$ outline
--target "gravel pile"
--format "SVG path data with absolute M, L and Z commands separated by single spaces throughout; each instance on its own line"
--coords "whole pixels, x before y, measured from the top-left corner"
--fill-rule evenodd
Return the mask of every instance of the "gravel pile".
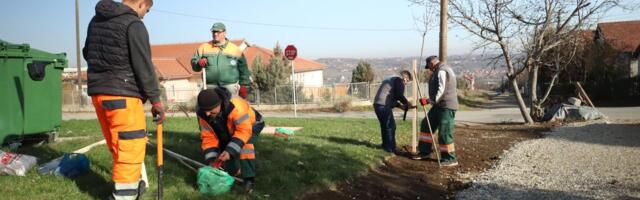
M 640 121 L 632 123 L 615 122 L 608 124 L 602 122 L 580 123 L 554 129 L 542 139 L 530 140 L 517 144 L 503 155 L 497 166 L 475 177 L 471 187 L 459 193 L 456 199 L 627 199 L 640 199 Z

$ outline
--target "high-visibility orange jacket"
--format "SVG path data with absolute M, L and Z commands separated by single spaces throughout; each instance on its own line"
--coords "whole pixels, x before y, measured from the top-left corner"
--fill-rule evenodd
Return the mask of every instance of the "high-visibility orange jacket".
M 211 117 L 205 116 L 204 112 L 197 112 L 201 135 L 202 142 L 201 147 L 204 152 L 207 163 L 213 162 L 222 151 L 227 151 L 233 158 L 238 158 L 243 147 L 252 136 L 252 127 L 256 119 L 255 113 L 246 100 L 239 98 L 234 98 L 230 100 L 226 99 L 228 97 L 223 97 L 224 99 L 221 104 L 221 113 L 215 117 Z

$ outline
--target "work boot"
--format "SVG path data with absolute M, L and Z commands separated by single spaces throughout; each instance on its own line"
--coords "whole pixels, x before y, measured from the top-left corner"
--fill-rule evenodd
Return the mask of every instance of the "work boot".
M 138 195 L 136 199 L 141 199 L 141 197 L 146 191 L 146 182 L 145 182 L 142 180 L 139 181 L 138 190 L 137 188 Z
M 441 160 L 441 166 L 450 167 L 457 166 L 458 164 L 457 160 Z
M 246 193 L 251 193 L 253 191 L 253 187 L 255 183 L 255 181 L 254 177 L 249 177 L 251 178 L 245 178 L 244 181 L 243 187 Z
M 415 155 L 411 158 L 414 160 L 429 160 L 430 158 L 430 154 L 417 154 L 419 155 Z

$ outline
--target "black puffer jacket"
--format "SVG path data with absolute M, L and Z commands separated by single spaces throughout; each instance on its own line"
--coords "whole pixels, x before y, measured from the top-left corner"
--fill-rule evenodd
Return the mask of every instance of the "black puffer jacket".
M 151 59 L 150 49 L 147 30 L 135 11 L 126 5 L 108 0 L 102 0 L 97 4 L 95 9 L 96 13 L 89 25 L 85 46 L 83 50 L 84 57 L 88 64 L 88 92 L 90 96 L 101 94 L 135 97 L 145 100 L 150 98 L 154 102 L 159 101 L 160 92 L 158 88 L 157 77 Z

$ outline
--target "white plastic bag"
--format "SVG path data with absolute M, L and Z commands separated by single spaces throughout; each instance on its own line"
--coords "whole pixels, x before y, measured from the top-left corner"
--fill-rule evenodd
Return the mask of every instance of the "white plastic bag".
M 37 158 L 32 156 L 21 154 L 17 154 L 6 152 L 0 150 L 0 173 L 4 174 L 24 176 L 28 170 L 37 164 Z

